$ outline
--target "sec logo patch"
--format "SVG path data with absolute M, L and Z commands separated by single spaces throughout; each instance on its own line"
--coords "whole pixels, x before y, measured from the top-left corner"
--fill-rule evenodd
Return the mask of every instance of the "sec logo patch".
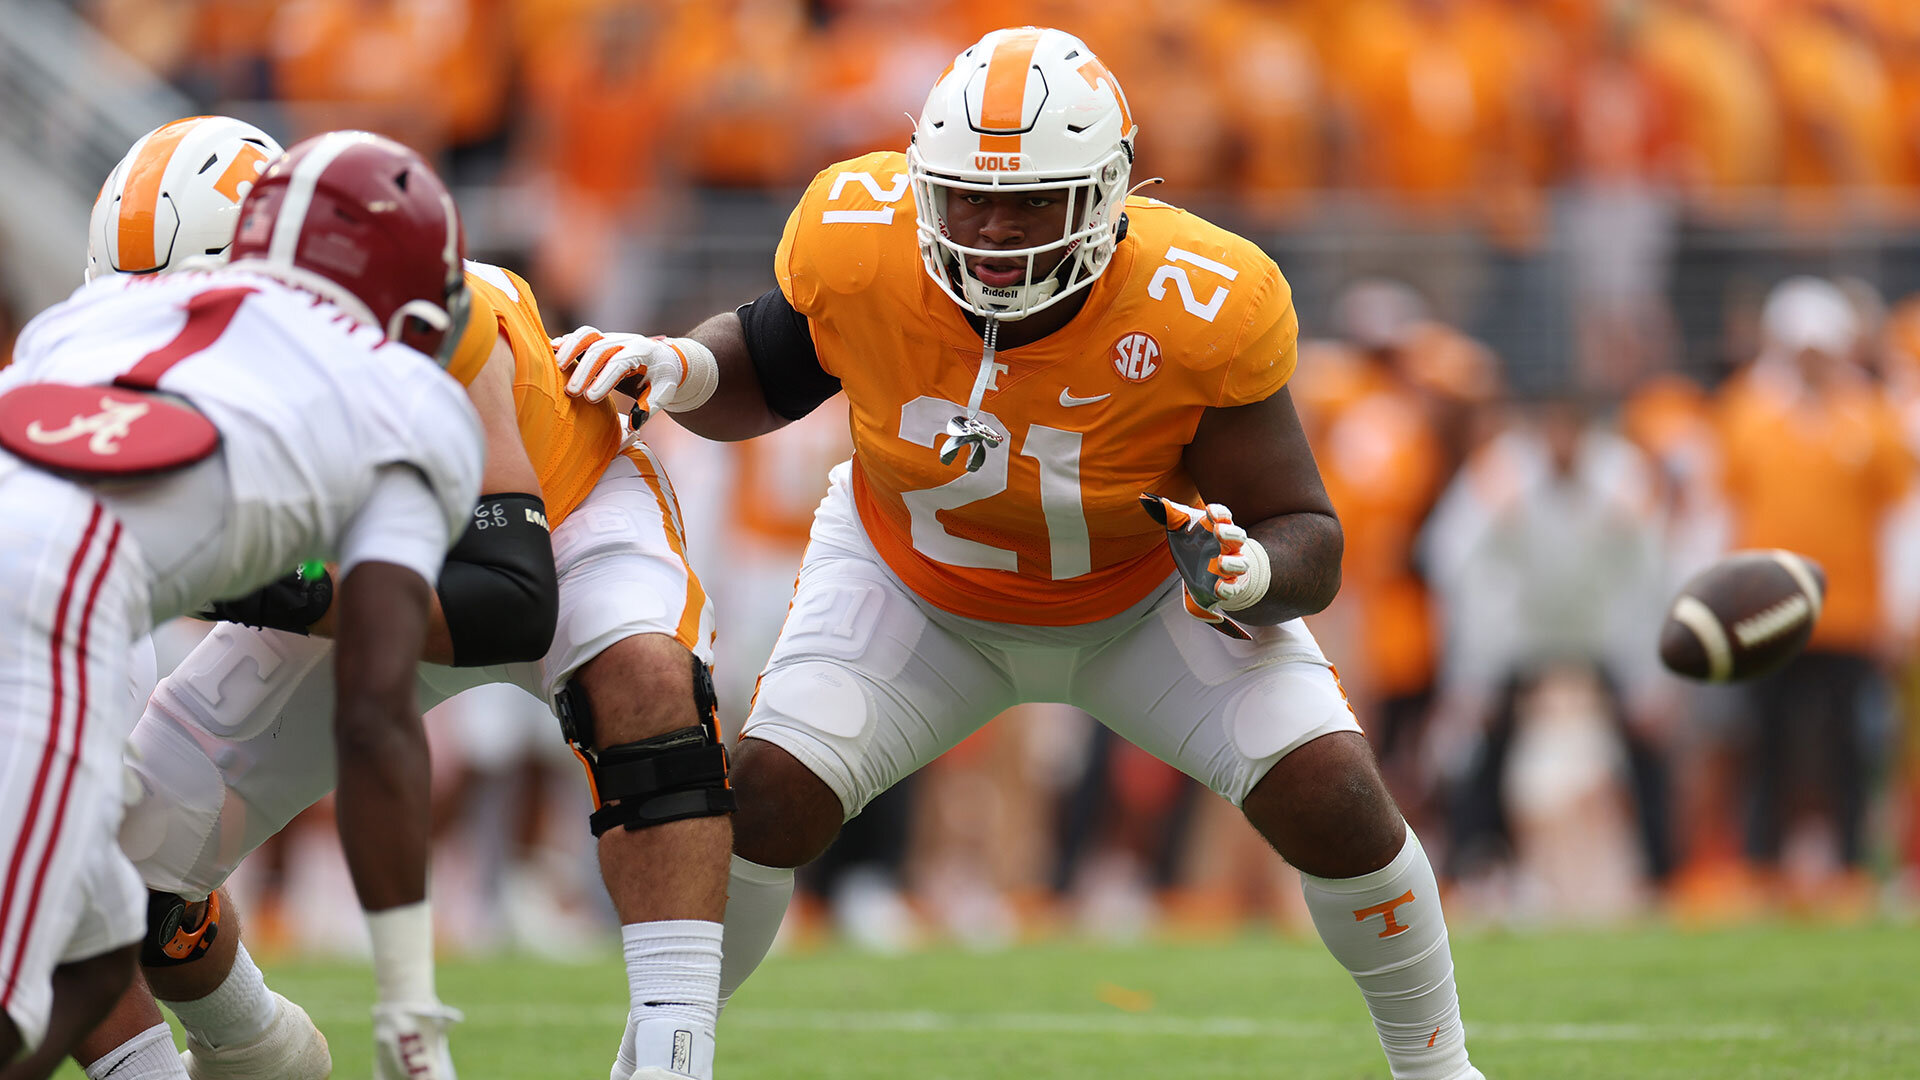
M 1122 378 L 1132 382 L 1143 382 L 1159 370 L 1161 349 L 1158 343 L 1151 335 L 1141 332 L 1134 332 L 1124 336 L 1115 343 L 1112 350 L 1112 360 L 1116 371 Z

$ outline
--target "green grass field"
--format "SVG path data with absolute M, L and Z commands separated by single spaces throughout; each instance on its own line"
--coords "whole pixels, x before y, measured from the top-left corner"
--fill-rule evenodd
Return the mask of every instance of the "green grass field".
M 718 1075 L 725 1080 L 922 1080 L 1132 1078 L 1362 1080 L 1389 1076 L 1355 987 L 1315 941 L 1260 936 L 1224 943 L 1122 947 L 1056 944 L 985 954 L 941 950 L 888 959 L 835 950 L 773 958 L 736 999 L 722 1022 Z M 1483 935 L 1455 940 L 1473 1058 L 1492 1080 L 1907 1078 L 1920 1076 L 1920 928 L 1883 926 L 1862 929 L 1746 928 L 1710 934 L 1665 931 Z M 444 998 L 468 1014 L 455 1044 L 465 1080 L 596 1080 L 607 1075 L 625 1011 L 624 975 L 615 963 L 574 966 L 498 960 L 444 964 L 439 978 Z M 330 1037 L 341 1080 L 368 1077 L 370 979 L 358 965 L 269 964 L 273 985 L 306 1005 Z

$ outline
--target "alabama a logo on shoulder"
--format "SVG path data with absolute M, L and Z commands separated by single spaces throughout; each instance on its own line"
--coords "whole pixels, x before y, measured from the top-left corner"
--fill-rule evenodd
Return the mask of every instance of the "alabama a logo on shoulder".
M 61 428 L 48 430 L 36 419 L 24 429 L 28 440 L 41 445 L 57 444 L 84 437 L 89 439 L 88 448 L 95 455 L 113 455 L 119 452 L 119 443 L 130 434 L 133 423 L 151 410 L 147 403 L 138 401 L 117 401 L 111 397 L 104 396 L 99 399 L 100 411 L 89 415 L 74 415 L 68 424 Z
M 37 466 L 87 475 L 127 476 L 165 471 L 200 461 L 217 450 L 221 438 L 211 422 L 191 407 L 148 396 L 129 387 L 33 383 L 15 387 L 0 396 L 0 448 Z
M 1125 335 L 1115 342 L 1111 352 L 1111 358 L 1114 368 L 1121 378 L 1134 383 L 1144 382 L 1159 370 L 1161 363 L 1161 349 L 1156 339 L 1144 332 L 1133 332 Z

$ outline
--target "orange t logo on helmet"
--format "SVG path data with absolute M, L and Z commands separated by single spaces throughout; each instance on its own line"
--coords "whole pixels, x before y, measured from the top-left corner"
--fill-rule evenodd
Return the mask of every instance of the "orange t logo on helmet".
M 279 144 L 255 126 L 229 117 L 200 115 L 165 124 L 137 141 L 103 184 L 90 220 L 87 280 L 109 273 L 152 274 L 176 269 L 189 260 L 216 263 L 226 261 L 244 194 L 281 152 Z
M 1024 105 L 1033 68 L 1032 59 L 1042 33 L 1037 29 L 1025 28 L 1007 34 L 996 43 L 987 66 L 978 122 L 981 155 L 1017 155 L 1021 147 L 1021 133 L 1031 125 L 1025 119 Z M 986 134 L 997 131 L 1011 134 Z
M 932 89 L 908 151 L 908 173 L 912 180 L 924 267 L 949 297 L 974 314 L 1002 319 L 1020 319 L 1086 288 L 1103 273 L 1118 243 L 1120 218 L 1132 162 L 1135 127 L 1117 80 L 1081 40 L 1063 31 L 1029 26 L 994 31 L 960 54 Z M 954 194 L 1001 192 L 1018 185 L 1061 198 L 1069 209 L 1062 236 L 1037 237 L 1035 246 L 994 250 L 998 260 L 1028 260 L 1028 280 L 1011 286 L 988 286 L 967 269 L 967 257 L 984 253 L 956 243 L 948 226 L 947 201 Z M 1057 252 L 1062 254 L 1043 263 L 1036 257 Z

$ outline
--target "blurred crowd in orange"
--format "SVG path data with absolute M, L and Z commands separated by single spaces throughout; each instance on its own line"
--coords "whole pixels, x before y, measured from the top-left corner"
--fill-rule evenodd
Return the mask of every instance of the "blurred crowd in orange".
M 1553 184 L 1654 183 L 1706 202 L 1773 185 L 1816 191 L 1912 189 L 1920 180 L 1920 6 L 1897 0 L 519 0 L 86 0 L 110 39 L 207 102 L 282 101 L 291 135 L 350 124 L 384 130 L 428 151 L 508 141 L 515 168 L 546 173 L 570 196 L 623 206 L 681 184 L 727 187 L 791 186 L 836 157 L 902 143 L 934 74 L 965 44 L 996 25 L 1031 23 L 1058 25 L 1080 34 L 1122 79 L 1142 128 L 1140 176 L 1164 175 L 1175 193 L 1224 190 L 1274 216 L 1300 212 L 1320 189 L 1388 191 L 1429 212 L 1482 211 L 1524 235 L 1528 193 Z
M 1683 243 L 1726 226 L 1801 227 L 1868 245 L 1920 229 L 1920 6 L 1905 0 L 267 0 L 76 0 L 113 42 L 184 88 L 201 108 L 240 115 L 287 139 L 342 125 L 380 129 L 441 158 L 457 187 L 498 196 L 467 210 L 476 235 L 533 275 L 547 304 L 579 321 L 655 317 L 676 291 L 661 255 L 728 229 L 714 199 L 781 202 L 824 164 L 876 148 L 903 146 L 935 73 L 987 28 L 1032 21 L 1080 33 L 1118 75 L 1141 127 L 1136 177 L 1165 177 L 1156 194 L 1265 240 L 1306 239 L 1350 264 L 1321 281 L 1299 257 L 1281 261 L 1303 298 L 1322 306 L 1345 277 L 1418 260 L 1416 282 L 1446 317 L 1487 335 L 1509 365 L 1578 369 L 1579 381 L 1617 391 L 1648 371 L 1678 361 L 1704 369 L 1738 358 L 1706 353 L 1731 260 Z M 1489 265 L 1572 249 L 1577 255 L 1551 287 L 1542 266 Z M 1369 247 L 1354 244 L 1365 230 L 1393 234 Z M 1515 340 L 1487 322 L 1502 307 Z

